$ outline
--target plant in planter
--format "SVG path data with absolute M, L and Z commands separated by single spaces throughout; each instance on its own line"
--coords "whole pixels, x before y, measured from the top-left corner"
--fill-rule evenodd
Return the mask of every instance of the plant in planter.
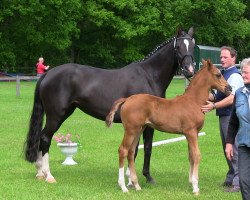
M 61 134 L 63 133 L 59 133 L 52 138 L 57 142 L 57 146 L 60 147 L 62 153 L 65 154 L 66 158 L 62 164 L 65 165 L 73 165 L 77 164 L 73 159 L 73 155 L 77 153 L 78 147 L 81 147 L 80 138 L 79 134 L 73 135 L 71 133 L 67 133 L 66 135 Z

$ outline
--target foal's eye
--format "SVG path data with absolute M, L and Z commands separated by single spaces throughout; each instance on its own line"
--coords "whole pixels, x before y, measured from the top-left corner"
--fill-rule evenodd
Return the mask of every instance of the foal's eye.
M 218 78 L 221 78 L 222 74 L 221 76 L 221 73 L 220 73 L 216 74 L 217 79 Z

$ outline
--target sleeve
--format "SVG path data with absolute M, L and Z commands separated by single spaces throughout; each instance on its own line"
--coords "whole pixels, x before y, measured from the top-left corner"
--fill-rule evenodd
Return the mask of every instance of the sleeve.
M 237 73 L 233 73 L 229 78 L 227 81 L 232 88 L 232 94 L 234 95 L 237 89 L 239 89 L 239 88 L 244 86 L 244 84 L 243 79 L 241 75 Z
M 237 134 L 239 127 L 239 120 L 236 114 L 236 109 L 235 105 L 236 99 L 236 94 L 234 97 L 233 107 L 232 105 L 232 110 L 229 123 L 227 136 L 226 141 L 226 143 L 229 143 L 234 144 L 235 140 L 235 138 Z

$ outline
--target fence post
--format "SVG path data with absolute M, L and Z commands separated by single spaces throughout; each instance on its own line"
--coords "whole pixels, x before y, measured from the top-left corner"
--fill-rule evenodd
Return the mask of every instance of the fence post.
M 17 74 L 16 79 L 16 96 L 19 97 L 20 97 L 20 78 Z

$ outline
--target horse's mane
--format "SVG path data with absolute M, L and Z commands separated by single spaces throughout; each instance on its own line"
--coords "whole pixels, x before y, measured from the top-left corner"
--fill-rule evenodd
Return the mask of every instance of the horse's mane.
M 176 37 L 172 37 L 172 38 L 164 42 L 156 47 L 155 49 L 142 59 L 136 62 L 140 62 L 144 61 L 149 58 L 153 55 L 158 51 L 164 47 L 164 46 L 173 41 Z

